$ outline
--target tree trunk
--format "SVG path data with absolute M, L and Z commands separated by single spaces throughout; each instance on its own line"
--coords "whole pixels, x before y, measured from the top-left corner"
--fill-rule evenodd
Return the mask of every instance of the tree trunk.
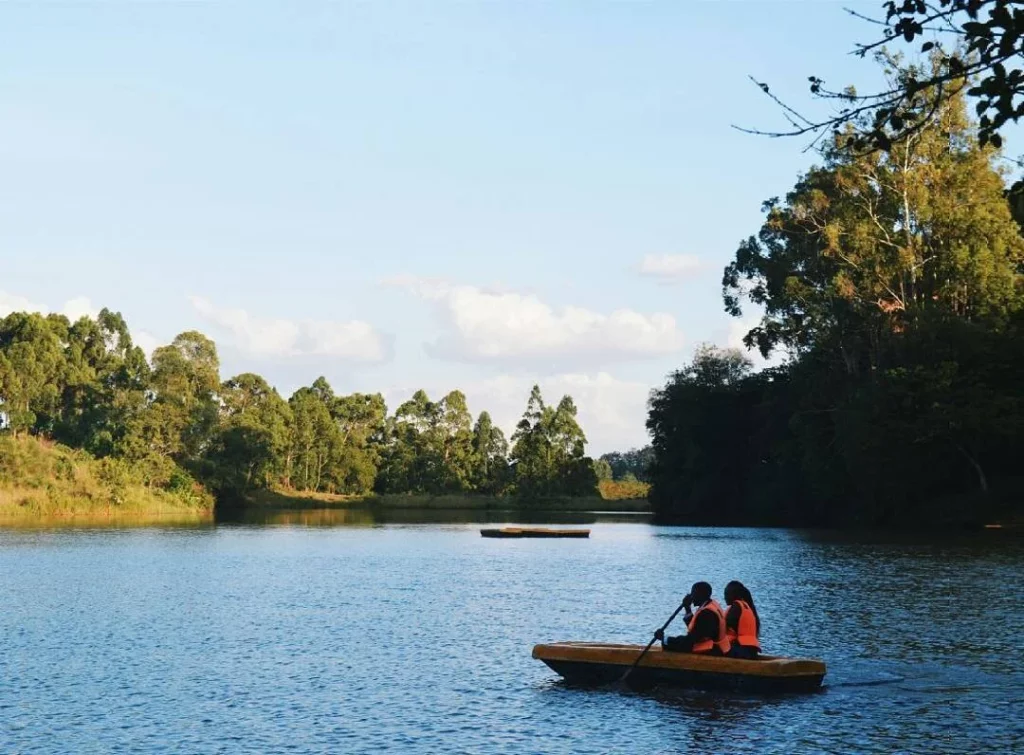
M 316 478 L 314 488 L 315 491 L 319 491 L 322 477 L 322 473 L 325 466 L 327 457 L 326 454 L 321 455 L 319 452 L 316 459 Z
M 974 469 L 977 475 L 980 489 L 986 496 L 989 492 L 989 487 L 986 476 L 982 467 L 978 461 L 962 446 L 952 441 L 952 445 L 964 456 Z
M 285 457 L 284 478 L 284 484 L 286 488 L 292 488 L 292 483 L 291 476 L 292 470 L 292 466 L 294 454 L 289 451 Z

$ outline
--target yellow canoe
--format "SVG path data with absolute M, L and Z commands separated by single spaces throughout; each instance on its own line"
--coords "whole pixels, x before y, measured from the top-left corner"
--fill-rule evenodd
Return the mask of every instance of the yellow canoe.
M 756 660 L 746 660 L 717 656 L 666 651 L 656 645 L 650 649 L 629 677 L 629 684 L 639 686 L 667 685 L 700 689 L 723 689 L 751 692 L 806 692 L 819 688 L 826 671 L 824 661 L 765 655 Z M 541 660 L 570 682 L 597 684 L 616 682 L 631 667 L 645 646 L 640 645 L 581 642 L 560 642 L 548 644 L 538 644 L 533 649 L 533 658 Z
M 590 529 L 569 529 L 537 528 L 506 527 L 495 529 L 480 529 L 482 537 L 501 538 L 589 538 Z

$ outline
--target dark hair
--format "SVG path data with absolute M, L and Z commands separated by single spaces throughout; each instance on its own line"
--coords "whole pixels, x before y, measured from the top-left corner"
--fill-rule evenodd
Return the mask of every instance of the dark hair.
M 693 584 L 690 595 L 695 602 L 703 602 L 711 598 L 712 594 L 712 588 L 709 583 L 701 581 Z
M 730 596 L 735 596 L 736 599 L 742 600 L 748 604 L 753 612 L 755 617 L 758 632 L 760 632 L 761 624 L 759 616 L 750 591 L 740 581 L 734 580 L 726 585 L 724 593 L 726 601 L 729 602 Z

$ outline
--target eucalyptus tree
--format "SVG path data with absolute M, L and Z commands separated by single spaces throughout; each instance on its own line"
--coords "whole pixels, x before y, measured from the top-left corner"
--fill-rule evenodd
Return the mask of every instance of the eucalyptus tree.
M 1024 243 L 1004 195 L 1003 177 L 996 167 L 997 150 L 979 145 L 975 125 L 966 114 L 963 95 L 944 98 L 929 127 L 912 134 L 889 151 L 859 152 L 847 147 L 839 136 L 823 152 L 823 164 L 806 172 L 783 200 L 773 199 L 764 204 L 767 217 L 758 235 L 742 243 L 722 279 L 727 312 L 739 316 L 744 298 L 764 309 L 762 321 L 745 336 L 745 343 L 766 355 L 780 345 L 800 354 L 827 342 L 851 372 L 878 367 L 885 339 L 926 317 L 951 317 L 964 320 L 1003 319 L 1021 305 L 1020 269 L 1024 258 Z
M 217 488 L 241 492 L 254 487 L 269 487 L 283 478 L 288 454 L 290 449 L 293 418 L 291 408 L 263 378 L 253 373 L 243 373 L 224 382 L 220 388 L 220 421 L 206 455 L 207 475 Z

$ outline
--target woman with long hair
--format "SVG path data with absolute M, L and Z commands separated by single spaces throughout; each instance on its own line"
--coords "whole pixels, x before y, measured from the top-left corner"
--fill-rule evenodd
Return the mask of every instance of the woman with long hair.
M 727 584 L 724 591 L 724 599 L 729 607 L 725 617 L 727 638 L 731 641 L 730 657 L 749 659 L 756 659 L 761 650 L 759 639 L 761 624 L 751 593 L 741 582 L 733 580 Z

